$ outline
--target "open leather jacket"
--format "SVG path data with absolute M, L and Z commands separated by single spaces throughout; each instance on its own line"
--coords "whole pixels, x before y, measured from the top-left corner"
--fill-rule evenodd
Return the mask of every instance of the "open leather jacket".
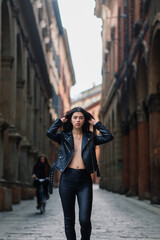
M 61 145 L 60 150 L 56 162 L 52 165 L 50 175 L 49 193 L 52 194 L 53 190 L 53 178 L 54 170 L 55 168 L 61 172 L 64 172 L 67 166 L 68 166 L 72 159 L 75 152 L 72 131 L 66 133 L 61 131 L 58 132 L 58 130 L 62 125 L 62 121 L 58 118 L 52 125 L 48 131 L 47 132 L 47 136 L 51 139 Z M 89 173 L 92 173 L 99 169 L 98 168 L 95 151 L 95 146 L 98 145 L 106 143 L 112 140 L 113 139 L 113 135 L 100 123 L 102 122 L 97 122 L 94 126 L 99 131 L 100 131 L 101 135 L 95 135 L 93 138 L 93 132 L 89 131 L 90 132 L 83 132 L 82 143 L 82 158 L 84 162 L 85 167 Z

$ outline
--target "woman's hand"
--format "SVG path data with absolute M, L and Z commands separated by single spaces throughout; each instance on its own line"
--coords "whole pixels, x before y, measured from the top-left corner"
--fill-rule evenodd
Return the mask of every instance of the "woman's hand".
M 61 120 L 63 123 L 67 122 L 67 117 L 66 119 L 65 114 L 61 119 Z
M 92 125 L 94 125 L 98 122 L 94 119 L 92 118 L 89 120 L 87 121 Z

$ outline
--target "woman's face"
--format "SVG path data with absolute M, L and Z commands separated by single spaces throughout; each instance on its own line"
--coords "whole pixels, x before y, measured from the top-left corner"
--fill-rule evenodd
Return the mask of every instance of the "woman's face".
M 41 163 L 45 163 L 45 158 L 43 157 L 41 157 L 40 160 Z
M 84 114 L 80 112 L 77 112 L 73 113 L 73 114 L 71 118 L 71 122 L 73 126 L 73 128 L 79 129 L 82 128 L 83 124 L 84 124 L 85 120 Z

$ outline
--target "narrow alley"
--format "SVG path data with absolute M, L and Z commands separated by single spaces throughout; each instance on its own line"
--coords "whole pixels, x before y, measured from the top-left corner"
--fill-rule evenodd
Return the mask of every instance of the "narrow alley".
M 98 185 L 94 185 L 94 195 L 92 219 L 92 232 L 91 239 L 94 240 L 100 239 L 101 240 L 116 240 L 125 239 L 130 240 L 135 239 L 139 240 L 147 239 L 151 240 L 156 239 L 160 239 L 160 230 L 159 226 L 160 220 L 160 206 L 158 205 L 154 206 L 146 201 L 141 201 L 135 198 L 128 198 L 123 195 L 112 193 L 105 190 L 99 189 Z M 42 216 L 36 208 L 36 200 L 30 200 L 24 201 L 19 205 L 13 205 L 13 212 L 0 212 L 0 240 L 27 240 L 45 240 L 49 239 L 58 240 L 65 240 L 63 221 L 63 216 L 59 197 L 58 193 L 58 189 L 54 189 L 54 193 L 51 197 L 47 204 L 46 211 Z M 78 214 L 76 214 L 76 221 L 77 239 L 80 239 L 78 219 Z

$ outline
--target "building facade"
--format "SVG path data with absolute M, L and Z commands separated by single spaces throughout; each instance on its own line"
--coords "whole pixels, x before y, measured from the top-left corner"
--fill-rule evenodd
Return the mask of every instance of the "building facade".
M 64 101 L 60 96 L 60 82 L 62 78 L 61 67 L 65 57 L 60 55 L 61 47 L 60 43 L 64 37 L 63 31 L 60 33 L 60 18 L 57 1 L 35 0 L 29 0 L 25 1 L 17 0 L 0 0 L 0 90 L 0 210 L 12 210 L 12 204 L 17 204 L 23 199 L 28 199 L 33 198 L 34 192 L 32 185 L 32 169 L 39 155 L 43 154 L 53 159 L 57 151 L 50 153 L 51 143 L 46 136 L 46 131 L 52 122 L 59 114 L 60 99 Z M 68 88 L 75 82 L 71 59 L 67 59 L 69 67 L 66 71 L 67 76 Z M 64 51 L 68 53 L 68 49 Z M 68 106 L 71 102 L 67 102 Z
M 113 141 L 102 148 L 102 153 L 101 155 L 103 167 L 103 176 L 101 180 L 101 187 L 112 191 L 124 193 L 129 196 L 138 195 L 140 199 L 150 199 L 152 203 L 160 203 L 160 133 L 159 129 L 160 115 L 160 92 L 159 88 L 160 84 L 159 75 L 160 53 L 159 55 L 160 44 L 159 40 L 160 34 L 160 1 L 147 0 L 143 1 L 129 0 L 104 1 L 96 0 L 95 15 L 102 19 L 103 63 L 102 71 L 103 77 L 103 87 L 100 113 L 101 119 L 105 125 L 113 132 L 115 137 Z
M 70 89 L 75 83 L 75 76 L 73 66 L 68 39 L 66 30 L 62 24 L 57 0 L 53 0 L 55 1 L 50 1 L 50 6 L 48 2 L 48 6 L 52 9 L 51 16 L 52 21 L 51 24 L 51 45 L 50 58 L 49 56 L 50 62 L 50 76 L 53 92 L 52 105 L 51 103 L 52 108 L 50 110 L 52 117 L 52 122 L 58 117 L 62 117 L 64 113 L 70 109 L 71 105 L 70 93 Z M 59 148 L 58 144 L 57 144 L 50 140 L 49 155 L 49 160 L 52 165 L 54 163 L 58 155 Z M 59 183 L 60 176 L 59 172 L 55 170 L 54 179 L 54 186 L 57 187 Z

